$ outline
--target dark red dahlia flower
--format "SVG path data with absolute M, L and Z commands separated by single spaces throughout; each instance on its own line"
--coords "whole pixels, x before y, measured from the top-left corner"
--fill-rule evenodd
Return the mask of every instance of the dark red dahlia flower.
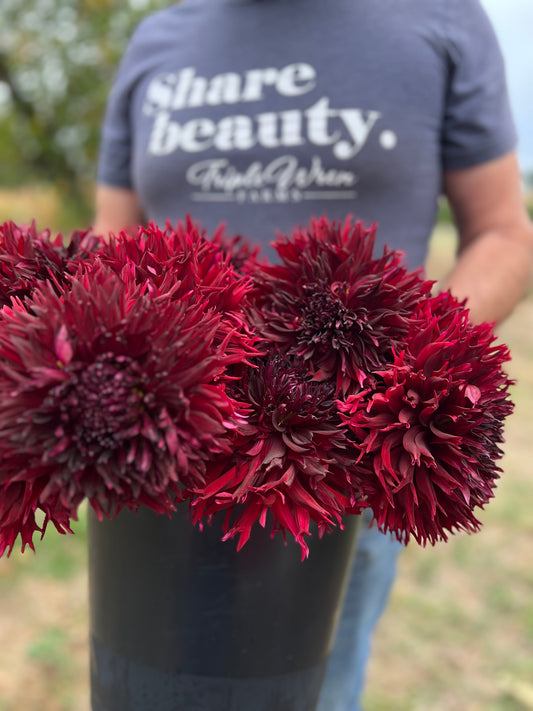
M 304 359 L 316 380 L 335 379 L 337 393 L 344 393 L 363 386 L 370 376 L 371 371 L 390 361 L 393 350 L 401 345 L 410 327 L 413 308 L 431 290 L 431 283 L 421 279 L 417 272 L 409 273 L 403 265 L 399 253 L 385 251 L 381 257 L 373 258 L 376 228 L 365 229 L 361 223 L 352 224 L 349 220 L 342 225 L 322 219 L 313 222 L 308 232 L 296 232 L 291 239 L 281 237 L 274 245 L 281 259 L 281 264 L 262 268 L 254 274 L 255 283 L 253 317 L 259 331 L 269 340 L 277 344 L 284 352 Z
M 248 404 L 247 420 L 234 434 L 232 457 L 220 457 L 208 465 L 206 486 L 193 492 L 193 519 L 198 521 L 221 510 L 227 510 L 226 539 L 239 535 L 239 549 L 247 542 L 255 521 L 265 526 L 269 511 L 273 520 L 273 531 L 290 532 L 302 548 L 303 557 L 309 552 L 304 538 L 310 534 L 310 520 L 315 521 L 321 534 L 339 521 L 352 498 L 353 482 L 345 472 L 353 460 L 347 454 L 347 440 L 336 409 L 333 386 L 328 383 L 313 382 L 307 375 L 305 366 L 297 365 L 286 356 L 270 355 L 245 368 L 241 378 L 234 385 L 236 399 Z
M 230 452 L 229 433 L 240 421 L 236 402 L 225 392 L 224 375 L 227 365 L 236 359 L 236 346 L 228 357 L 220 347 L 220 315 L 193 295 L 179 301 L 145 288 L 97 263 L 61 287 L 45 284 L 37 288 L 24 306 L 16 300 L 12 308 L 6 306 L 0 326 L 0 396 L 3 406 L 0 412 L 0 531 L 3 547 L 11 549 L 15 530 L 23 534 L 23 545 L 30 544 L 35 510 L 41 509 L 60 529 L 66 530 L 68 517 L 73 515 L 84 496 L 99 514 L 114 515 L 124 506 L 135 509 L 144 504 L 161 513 L 170 511 L 183 486 L 199 486 L 203 481 L 206 461 L 215 454 Z
M 174 228 L 168 223 L 164 230 L 151 223 L 147 228 L 140 227 L 134 236 L 122 233 L 103 246 L 97 256 L 119 274 L 129 269 L 137 284 L 146 284 L 149 289 L 154 287 L 158 293 L 170 293 L 173 300 L 180 300 L 192 294 L 199 300 L 207 300 L 209 307 L 222 314 L 223 319 L 217 335 L 222 339 L 231 334 L 227 346 L 229 350 L 235 346 L 238 361 L 241 347 L 247 347 L 251 333 L 242 307 L 245 298 L 251 288 L 250 279 L 239 274 L 232 265 L 230 255 L 221 248 L 221 236 L 212 242 L 188 217 L 186 223 L 180 223 Z
M 64 240 L 61 234 L 51 238 L 49 230 L 37 232 L 34 222 L 28 227 L 18 226 L 11 221 L 0 226 L 0 307 L 10 303 L 13 297 L 23 298 L 30 295 L 39 282 L 50 280 L 63 283 L 65 274 L 74 272 L 78 262 L 87 258 L 99 246 L 99 240 L 85 232 L 73 232 L 68 240 Z
M 502 455 L 503 421 L 512 411 L 508 390 L 511 383 L 501 366 L 510 357 L 506 346 L 494 344 L 495 337 L 490 326 L 469 324 L 467 310 L 447 293 L 421 303 L 417 311 L 418 324 L 409 335 L 405 351 L 396 358 L 393 364 L 378 372 L 376 388 L 352 395 L 339 405 L 343 420 L 353 433 L 356 447 L 361 452 L 357 466 L 362 475 L 361 493 L 374 512 L 378 525 L 406 542 L 411 535 L 421 544 L 447 539 L 446 531 L 476 531 L 480 524 L 473 512 L 491 499 L 501 469 L 495 463 Z
M 231 265 L 229 253 L 222 248 L 222 238 L 218 237 L 215 241 L 209 239 L 189 217 L 185 223 L 180 223 L 174 228 L 168 223 L 164 229 L 151 223 L 146 227 L 139 227 L 136 235 L 122 233 L 102 247 L 98 257 L 120 274 L 126 264 L 130 265 L 137 283 L 153 283 L 159 292 L 172 291 L 174 299 L 178 299 L 191 292 L 212 300 L 212 306 L 222 311 L 240 308 L 243 295 L 249 288 L 249 281 L 240 276 Z

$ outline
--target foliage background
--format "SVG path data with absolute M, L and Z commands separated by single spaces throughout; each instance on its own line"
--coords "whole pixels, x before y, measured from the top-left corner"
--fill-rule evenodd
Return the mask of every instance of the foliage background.
M 110 85 L 131 33 L 143 15 L 170 3 L 160 0 L 41 0 L 1 0 L 0 12 L 0 187 L 18 188 L 29 183 L 53 183 L 63 202 L 64 219 L 67 223 L 88 222 L 91 216 L 92 184 L 99 141 L 99 131 Z

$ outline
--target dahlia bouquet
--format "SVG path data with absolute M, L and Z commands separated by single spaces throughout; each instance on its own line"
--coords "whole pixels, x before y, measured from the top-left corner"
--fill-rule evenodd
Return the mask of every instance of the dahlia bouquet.
M 11 551 L 20 534 L 23 548 L 50 523 L 65 533 L 85 498 L 100 516 L 115 517 L 121 509 L 145 506 L 168 515 L 178 506 L 188 506 L 192 521 L 202 526 L 223 511 L 225 539 L 238 537 L 238 548 L 244 546 L 256 524 L 295 538 L 305 557 L 313 525 L 321 534 L 342 523 L 344 517 L 372 508 L 377 525 L 405 542 L 434 543 L 456 530 L 475 531 L 480 527 L 474 512 L 492 498 L 499 473 L 504 420 L 512 410 L 504 364 L 509 358 L 508 348 L 496 342 L 491 325 L 470 323 L 466 306 L 447 293 L 431 296 L 432 283 L 404 266 L 401 253 L 385 249 L 381 255 L 374 254 L 376 228 L 347 220 L 343 225 L 321 218 L 304 230 L 276 238 L 277 264 L 263 263 L 243 239 L 226 240 L 220 230 L 210 240 L 189 220 L 176 226 L 139 228 L 136 235 L 119 234 L 105 242 L 87 233 L 74 233 L 69 240 L 9 224 L 0 228 L 0 398 L 0 554 Z

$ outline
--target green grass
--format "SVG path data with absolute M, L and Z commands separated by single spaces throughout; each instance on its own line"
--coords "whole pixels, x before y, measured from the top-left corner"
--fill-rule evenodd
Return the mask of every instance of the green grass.
M 19 545 L 14 549 L 9 559 L 9 575 L 0 575 L 0 591 L 30 576 L 62 582 L 67 581 L 78 573 L 84 562 L 86 551 L 87 528 L 86 509 L 82 507 L 79 514 L 79 520 L 71 522 L 74 534 L 59 534 L 52 525 L 48 525 L 44 539 L 34 538 L 35 552 L 28 548 L 22 553 Z
M 53 627 L 43 630 L 38 636 L 29 646 L 27 650 L 27 659 L 31 662 L 38 664 L 53 672 L 64 670 L 71 665 L 71 660 L 67 655 L 65 649 L 65 644 L 67 637 L 67 632 L 61 628 Z

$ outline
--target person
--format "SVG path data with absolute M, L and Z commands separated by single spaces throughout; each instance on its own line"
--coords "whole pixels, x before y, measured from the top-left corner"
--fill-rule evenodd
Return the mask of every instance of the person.
M 506 317 L 526 292 L 533 261 L 533 233 L 523 201 L 516 149 L 517 140 L 508 100 L 502 56 L 489 21 L 478 0 L 339 0 L 332 4 L 322 0 L 185 0 L 149 16 L 139 25 L 124 56 L 110 96 L 102 131 L 94 231 L 105 235 L 149 220 L 161 224 L 191 215 L 210 233 L 222 222 L 232 234 L 243 234 L 259 243 L 269 258 L 275 230 L 290 232 L 295 225 L 308 225 L 311 215 L 343 220 L 349 214 L 378 226 L 376 250 L 387 245 L 404 252 L 410 269 L 424 264 L 441 193 L 448 198 L 458 230 L 459 245 L 456 263 L 445 284 L 460 299 L 467 298 L 473 320 L 497 322 Z M 321 696 L 319 711 L 359 710 L 372 632 L 387 602 L 401 545 L 370 526 L 360 534 L 351 581 Z

